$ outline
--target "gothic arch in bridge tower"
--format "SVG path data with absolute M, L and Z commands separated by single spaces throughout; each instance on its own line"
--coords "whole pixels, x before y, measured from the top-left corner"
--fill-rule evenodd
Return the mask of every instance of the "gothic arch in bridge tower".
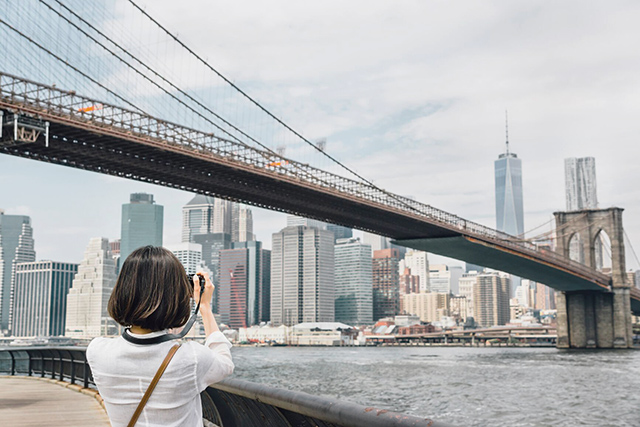
M 630 289 L 626 279 L 624 236 L 621 208 L 601 209 L 554 213 L 556 221 L 557 252 L 566 257 L 570 257 L 572 247 L 584 255 L 583 262 L 586 266 L 595 269 L 603 267 L 603 252 L 610 247 L 611 288 L 611 292 L 587 291 L 563 292 L 556 293 L 558 332 L 557 347 L 592 348 L 627 348 L 633 346 L 633 337 L 631 331 Z
M 612 282 L 614 287 L 625 286 L 625 266 L 624 233 L 622 223 L 622 208 L 609 208 L 609 209 L 566 212 L 558 212 L 554 213 L 556 221 L 557 239 L 557 252 L 570 258 L 570 242 L 576 234 L 580 236 L 581 251 L 584 256 L 583 264 L 594 269 L 597 267 L 596 256 L 597 239 L 603 230 L 610 240 L 611 256 Z
M 602 271 L 606 272 L 611 271 L 612 262 L 611 253 L 611 240 L 606 230 L 601 229 L 596 232 L 592 245 L 594 249 L 595 267 L 598 271 Z
M 583 239 L 580 232 L 574 232 L 569 238 L 567 246 L 568 250 L 566 256 L 572 260 L 580 263 L 584 264 L 585 256 L 583 241 Z

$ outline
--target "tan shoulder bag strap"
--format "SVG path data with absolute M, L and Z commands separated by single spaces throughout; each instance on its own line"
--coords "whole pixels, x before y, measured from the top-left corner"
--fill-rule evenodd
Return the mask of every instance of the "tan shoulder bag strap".
M 141 401 L 137 407 L 127 427 L 133 427 L 136 423 L 159 380 L 163 374 L 174 355 L 177 351 L 180 348 L 181 344 L 175 344 L 170 350 L 156 373 L 145 393 Z

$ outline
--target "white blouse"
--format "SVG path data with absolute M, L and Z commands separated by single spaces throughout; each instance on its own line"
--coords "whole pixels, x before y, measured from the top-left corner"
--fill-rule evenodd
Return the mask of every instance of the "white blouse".
M 221 332 L 214 332 L 206 340 L 204 345 L 192 341 L 183 343 L 173 358 L 157 385 L 138 420 L 135 426 L 202 426 L 202 408 L 199 394 L 209 385 L 220 381 L 232 373 L 234 368 L 230 352 L 231 344 Z M 95 383 L 104 401 L 106 410 L 113 427 L 127 426 L 136 408 L 157 371 L 175 341 L 170 341 L 153 345 L 139 345 L 130 343 L 122 338 L 99 338 L 92 340 L 86 351 L 87 360 L 91 368 Z M 146 335 L 130 334 L 134 336 L 147 338 L 167 332 L 160 331 Z

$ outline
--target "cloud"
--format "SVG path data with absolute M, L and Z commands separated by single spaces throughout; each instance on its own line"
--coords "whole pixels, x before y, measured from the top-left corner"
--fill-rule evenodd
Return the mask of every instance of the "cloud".
M 511 149 L 523 160 L 525 230 L 547 221 L 553 211 L 564 209 L 564 157 L 596 156 L 600 206 L 618 205 L 625 208 L 625 226 L 632 241 L 640 242 L 640 172 L 636 159 L 640 157 L 640 121 L 640 57 L 636 53 L 640 40 L 640 3 L 631 1 L 589 2 L 419 1 L 233 2 L 194 0 L 188 5 L 164 0 L 147 3 L 145 9 L 225 75 L 310 140 L 326 136 L 328 152 L 379 185 L 399 194 L 413 194 L 417 200 L 494 227 L 493 162 L 505 147 L 504 111 L 508 108 Z M 136 18 L 127 2 L 115 2 L 116 18 L 103 24 L 115 34 L 134 27 L 132 47 L 195 93 L 273 148 L 286 144 L 287 154 L 323 168 L 332 168 L 331 164 L 286 133 L 230 101 L 229 89 L 221 89 L 213 75 Z M 265 242 L 285 223 L 280 214 L 257 210 L 254 219 L 256 231 Z M 103 185 L 116 185 L 120 192 L 110 191 L 111 203 L 117 206 L 135 186 L 109 177 Z M 180 197 L 169 196 L 161 202 L 176 213 L 174 227 L 179 227 Z M 116 74 L 113 81 L 124 82 L 141 96 L 156 93 L 135 85 L 124 75 Z M 202 125 L 183 111 L 175 111 L 175 121 Z M 174 239 L 179 233 L 169 231 L 165 237 Z
M 33 212 L 31 206 L 21 205 L 19 206 L 5 208 L 5 214 L 10 215 L 28 215 L 26 216 L 32 215 Z

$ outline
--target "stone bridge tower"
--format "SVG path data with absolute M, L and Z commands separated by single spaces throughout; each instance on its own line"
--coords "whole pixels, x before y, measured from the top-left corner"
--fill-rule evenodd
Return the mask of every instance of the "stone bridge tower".
M 628 348 L 633 346 L 630 298 L 630 285 L 626 279 L 624 236 L 621 207 L 599 210 L 586 210 L 554 213 L 556 222 L 557 238 L 557 252 L 565 257 L 569 258 L 570 243 L 573 236 L 579 233 L 582 252 L 586 266 L 596 269 L 596 242 L 602 230 L 609 236 L 611 244 L 611 292 L 590 291 L 556 292 L 558 332 L 557 344 L 558 348 Z

